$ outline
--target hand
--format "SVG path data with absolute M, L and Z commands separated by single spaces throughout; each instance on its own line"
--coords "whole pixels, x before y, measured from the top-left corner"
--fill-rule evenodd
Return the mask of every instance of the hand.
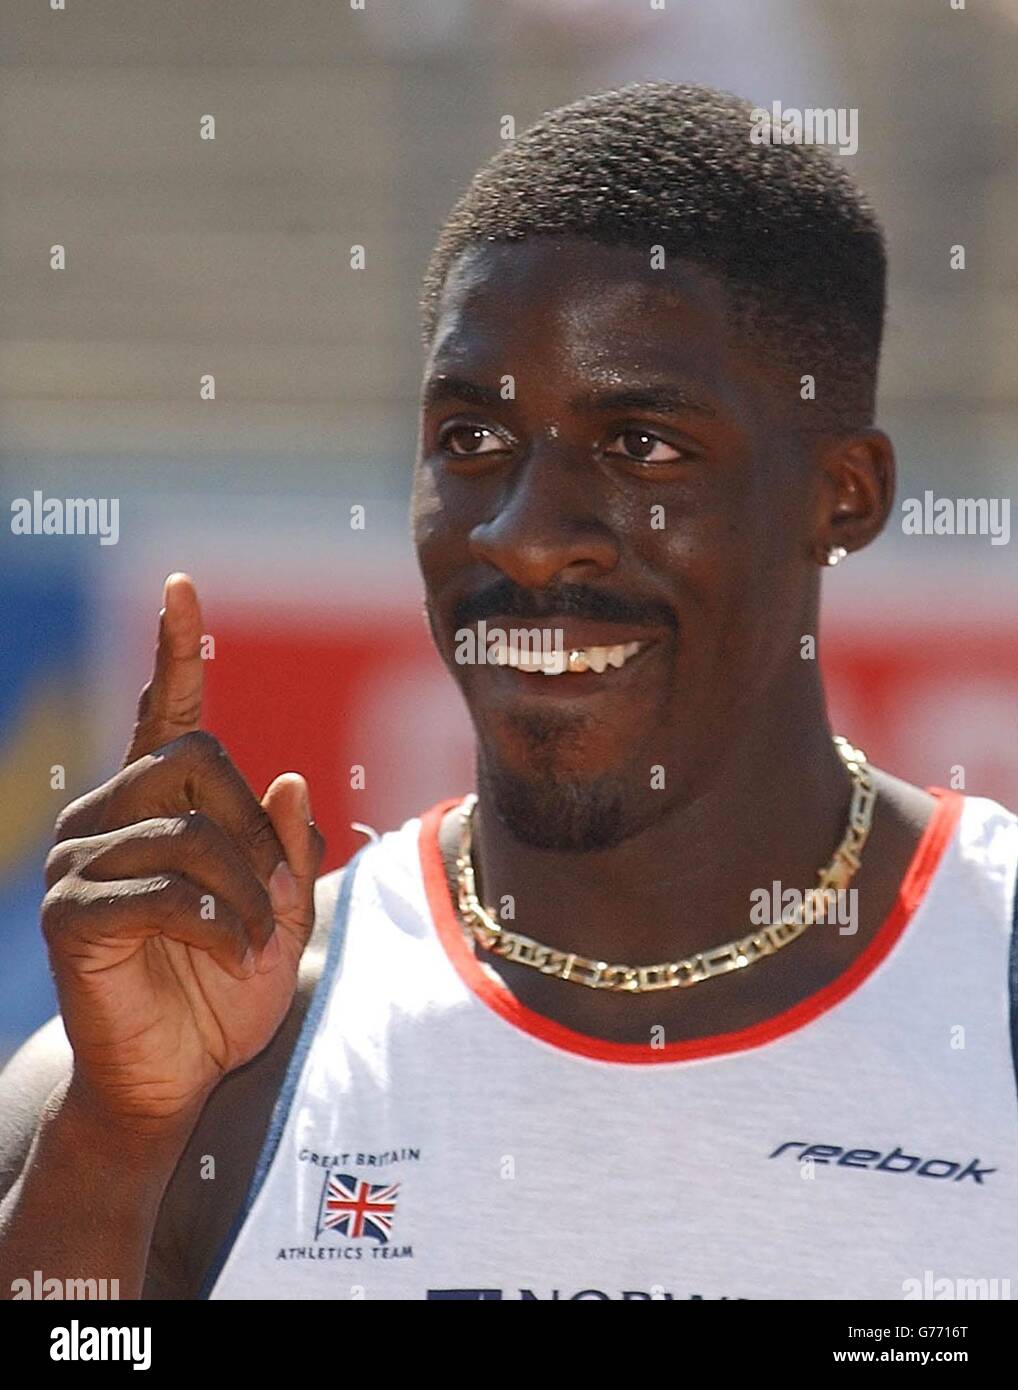
M 42 920 L 67 1034 L 74 1053 L 73 1096 L 101 1119 L 136 1130 L 192 1127 L 208 1095 L 224 1075 L 257 1055 L 270 1041 L 291 1005 L 301 956 L 314 924 L 313 886 L 325 844 L 312 822 L 306 782 L 295 772 L 275 778 L 260 803 L 217 740 L 200 728 L 203 673 L 201 616 L 194 584 L 183 574 L 166 580 L 153 677 L 140 697 L 135 733 L 121 772 L 62 811 L 47 864 Z

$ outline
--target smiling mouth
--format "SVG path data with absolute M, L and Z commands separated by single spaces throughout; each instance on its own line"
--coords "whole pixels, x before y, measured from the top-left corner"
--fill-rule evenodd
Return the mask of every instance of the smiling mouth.
M 534 652 L 526 648 L 522 650 L 510 643 L 502 642 L 494 645 L 488 655 L 488 661 L 492 664 L 515 669 L 528 674 L 541 674 L 548 677 L 582 674 L 591 671 L 600 674 L 621 668 L 633 657 L 648 645 L 640 640 L 608 646 L 596 645 Z

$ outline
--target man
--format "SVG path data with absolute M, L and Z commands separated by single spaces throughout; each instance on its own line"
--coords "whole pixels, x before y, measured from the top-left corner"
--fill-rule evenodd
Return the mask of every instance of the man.
M 426 359 L 413 526 L 435 642 L 465 696 L 477 735 L 477 806 L 459 797 L 437 806 L 314 885 L 321 849 L 301 777 L 285 774 L 258 801 L 201 723 L 200 613 L 190 579 L 167 581 L 156 662 L 124 769 L 60 816 L 42 916 L 63 1011 L 10 1065 L 1 1104 L 8 1180 L 0 1287 L 27 1273 L 119 1276 L 124 1297 L 906 1298 L 917 1280 L 1018 1275 L 1015 1095 L 1008 1026 L 1008 948 L 1018 855 L 1017 820 L 994 802 L 906 786 L 830 735 L 814 646 L 822 569 L 877 537 L 893 504 L 893 448 L 872 422 L 884 298 L 884 248 L 876 220 L 840 168 L 816 148 L 754 143 L 749 106 L 709 90 L 655 84 L 591 98 L 549 115 L 479 173 L 445 227 L 425 282 Z

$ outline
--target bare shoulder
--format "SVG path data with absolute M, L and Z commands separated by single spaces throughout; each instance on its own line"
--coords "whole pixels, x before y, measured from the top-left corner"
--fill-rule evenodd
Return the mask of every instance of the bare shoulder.
M 316 923 L 302 959 L 294 1002 L 275 1037 L 259 1056 L 224 1079 L 209 1100 L 168 1185 L 155 1228 L 143 1298 L 193 1298 L 243 1202 L 300 1029 L 323 968 L 344 871 L 340 869 L 321 878 L 316 885 Z M 0 1073 L 0 1200 L 11 1187 L 24 1167 L 43 1106 L 56 1087 L 70 1075 L 73 1056 L 59 1015 L 48 1022 L 23 1045 Z
M 297 988 L 290 1011 L 268 1047 L 249 1063 L 227 1076 L 211 1096 L 168 1185 L 155 1230 L 143 1298 L 197 1298 L 205 1278 L 244 1201 L 283 1081 L 314 991 L 322 974 L 345 869 L 325 875 L 316 885 L 316 923 L 301 962 Z

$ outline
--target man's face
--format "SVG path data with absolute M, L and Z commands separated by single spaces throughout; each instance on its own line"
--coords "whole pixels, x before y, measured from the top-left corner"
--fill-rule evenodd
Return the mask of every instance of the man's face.
M 801 637 L 815 632 L 817 568 L 811 525 L 818 480 L 789 424 L 802 404 L 797 389 L 733 338 L 723 289 L 713 276 L 686 264 L 655 270 L 641 249 L 541 237 L 528 243 L 480 246 L 460 256 L 448 278 L 426 370 L 413 506 L 414 533 L 435 643 L 465 697 L 478 736 L 478 775 L 510 829 L 526 843 L 589 850 L 618 843 L 697 794 L 712 773 L 771 720 L 794 715 L 793 687 L 802 687 Z M 488 628 L 562 630 L 565 650 L 584 650 L 600 666 L 603 649 L 639 645 L 622 665 L 553 675 L 456 657 L 462 633 L 483 618 Z

